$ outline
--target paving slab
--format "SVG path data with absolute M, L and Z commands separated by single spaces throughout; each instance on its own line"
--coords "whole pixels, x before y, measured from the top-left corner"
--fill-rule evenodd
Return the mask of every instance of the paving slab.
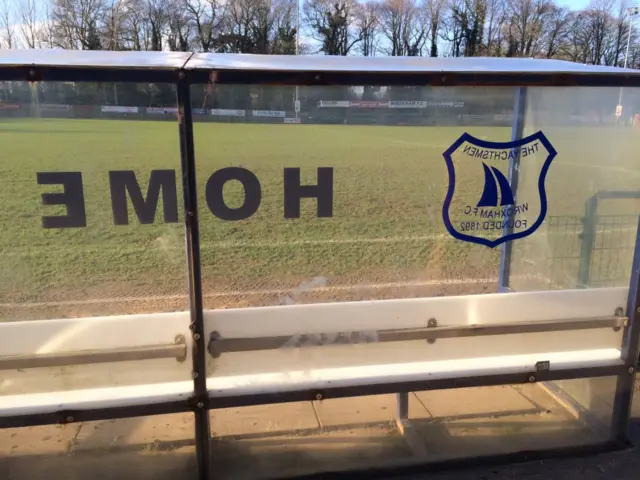
M 381 423 L 394 423 L 397 403 L 395 394 L 361 397 L 314 401 L 313 404 L 322 427 L 335 427 L 351 425 Z M 430 417 L 429 413 L 413 394 L 409 394 L 409 410 L 411 418 L 426 418 Z
M 415 454 L 392 423 L 396 405 L 396 395 L 375 396 L 218 410 L 211 412 L 213 439 L 212 451 L 220 479 L 260 479 L 320 472 L 325 469 L 338 470 L 389 465 L 414 458 Z M 187 413 L 79 424 L 0 430 L 0 476 L 1 480 L 102 479 L 170 480 L 196 478 L 193 414 Z M 420 392 L 409 396 L 412 423 L 425 441 L 427 461 L 568 445 L 591 441 L 594 435 L 535 384 L 514 387 L 497 387 L 439 392 Z M 413 478 L 482 479 L 514 478 L 584 480 L 600 478 L 638 479 L 640 452 L 627 452 L 622 456 L 601 456 L 596 459 L 570 459 L 545 467 L 537 463 L 479 470 L 459 471 Z M 626 472 L 627 465 L 636 465 L 632 473 Z
M 91 422 L 81 424 L 72 452 L 76 452 L 84 450 L 97 450 L 118 449 L 124 446 L 135 447 L 142 449 L 150 449 L 165 448 L 166 444 L 175 448 L 181 445 L 192 444 L 195 430 L 193 414 L 189 412 L 175 414 Z
M 519 392 L 511 386 L 498 386 L 494 387 L 466 388 L 464 389 L 416 392 L 416 396 L 433 417 L 453 417 L 501 414 L 508 412 L 533 413 L 538 412 L 538 407 Z
M 211 411 L 211 428 L 213 436 L 232 436 L 256 434 L 269 434 L 275 432 L 291 431 L 303 429 L 318 429 L 319 424 L 311 402 L 298 402 L 292 403 L 265 405 L 237 408 L 228 408 Z
M 67 425 L 59 425 L 41 426 L 18 428 L 0 429 L 0 455 L 16 456 L 23 455 L 51 455 L 66 454 L 71 451 L 78 433 L 82 426 L 81 424 L 71 424 Z

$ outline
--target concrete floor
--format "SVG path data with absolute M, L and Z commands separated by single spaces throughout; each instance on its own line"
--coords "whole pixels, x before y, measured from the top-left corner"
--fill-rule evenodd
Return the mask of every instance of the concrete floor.
M 561 400 L 535 385 L 476 388 L 410 394 L 410 416 L 420 448 L 399 433 L 394 422 L 395 396 L 391 395 L 217 410 L 211 413 L 213 444 L 211 453 L 217 479 L 263 479 L 348 469 L 386 466 L 429 460 L 439 460 L 597 442 L 606 438 L 607 430 L 578 421 L 579 412 L 565 410 Z M 195 478 L 194 426 L 192 413 L 168 415 L 66 425 L 0 430 L 0 476 L 1 480 L 102 479 L 170 480 Z M 585 459 L 531 464 L 481 470 L 449 472 L 428 477 L 453 479 L 534 478 L 582 479 L 587 478 L 638 478 L 640 455 L 632 451 Z M 589 386 L 591 420 L 605 419 L 610 412 L 608 401 L 592 401 L 605 390 L 598 384 Z M 633 476 L 627 476 L 622 469 L 635 465 Z

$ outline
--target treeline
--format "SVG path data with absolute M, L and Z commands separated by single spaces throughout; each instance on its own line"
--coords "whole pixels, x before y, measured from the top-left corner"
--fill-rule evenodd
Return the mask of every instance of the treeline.
M 637 45 L 639 37 L 631 21 L 628 0 L 594 0 L 584 10 L 572 11 L 549 0 L 331 0 L 300 0 L 300 49 L 302 53 L 317 53 L 330 55 L 399 56 L 493 56 L 559 58 L 587 64 L 623 65 L 629 27 L 631 46 L 628 62 L 631 67 L 640 67 Z M 5 48 L 54 48 L 96 50 L 158 50 L 278 54 L 295 54 L 298 10 L 298 0 L 0 0 L 0 47 Z
M 628 66 L 640 69 L 640 36 L 634 27 L 630 0 L 594 0 L 582 11 L 573 11 L 546 0 L 300 0 L 300 13 L 297 0 L 0 0 L 0 48 L 55 48 L 88 50 L 191 51 L 294 55 L 296 51 L 298 12 L 300 21 L 299 52 L 332 55 L 455 57 L 486 56 L 557 58 L 588 64 L 623 66 L 628 38 L 630 42 Z M 0 82 L 0 108 L 12 108 L 11 104 L 40 104 L 162 106 L 175 104 L 175 90 L 172 85 L 150 84 L 68 84 Z M 301 88 L 298 96 L 303 110 L 313 109 L 319 100 L 392 100 L 465 101 L 469 113 L 485 112 L 489 108 L 500 114 L 511 101 L 512 92 L 502 90 L 463 99 L 470 89 L 362 88 L 336 88 Z M 193 89 L 194 108 L 294 110 L 295 87 L 258 87 L 238 86 L 207 88 L 200 86 Z M 625 95 L 624 104 L 635 109 L 637 100 Z M 500 102 L 491 101 L 492 95 L 498 95 Z

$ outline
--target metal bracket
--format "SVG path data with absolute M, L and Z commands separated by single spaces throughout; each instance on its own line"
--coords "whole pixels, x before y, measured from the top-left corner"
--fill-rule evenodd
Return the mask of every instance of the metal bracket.
M 437 328 L 438 324 L 436 319 L 434 318 L 430 318 L 428 321 L 427 328 Z M 427 338 L 427 342 L 430 344 L 434 344 L 436 342 L 436 338 Z
M 207 350 L 212 358 L 218 358 L 221 356 L 222 350 L 220 347 L 220 343 L 219 341 L 222 337 L 218 331 L 212 331 L 210 334 L 210 338 L 208 344 Z
M 540 361 L 535 363 L 535 370 L 536 372 L 549 371 L 550 369 L 550 361 Z
M 623 317 L 624 313 L 624 309 L 621 307 L 617 307 L 614 313 L 615 316 L 619 317 Z M 615 326 L 614 325 L 613 330 L 617 332 L 618 331 L 623 327 L 619 326 Z M 625 320 L 622 326 L 625 327 L 628 325 L 628 320 Z

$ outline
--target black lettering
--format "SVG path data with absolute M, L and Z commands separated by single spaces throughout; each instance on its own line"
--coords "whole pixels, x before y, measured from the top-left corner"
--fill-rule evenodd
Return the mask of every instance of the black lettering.
M 152 170 L 150 177 L 146 199 L 143 196 L 134 171 L 129 170 L 125 171 L 109 171 L 109 177 L 114 225 L 129 225 L 127 198 L 127 190 L 135 212 L 141 224 L 154 224 L 160 193 L 162 191 L 164 223 L 178 223 L 178 213 L 175 170 Z
M 253 172 L 241 167 L 228 167 L 218 170 L 212 174 L 207 182 L 206 189 L 206 199 L 208 207 L 215 216 L 223 220 L 235 221 L 247 219 L 256 213 L 261 203 L 261 184 Z M 223 189 L 225 184 L 232 180 L 238 181 L 243 184 L 245 194 L 243 204 L 239 207 L 235 208 L 231 208 L 227 206 L 224 200 Z
M 59 184 L 64 186 L 62 193 L 42 193 L 42 205 L 64 205 L 68 214 L 61 216 L 42 216 L 42 228 L 79 228 L 87 226 L 85 205 L 81 172 L 37 172 L 37 181 L 39 185 L 52 185 Z
M 284 218 L 300 218 L 300 202 L 301 198 L 317 198 L 317 217 L 332 217 L 333 213 L 333 168 L 329 167 L 321 167 L 317 169 L 317 185 L 300 185 L 300 168 L 284 168 Z

